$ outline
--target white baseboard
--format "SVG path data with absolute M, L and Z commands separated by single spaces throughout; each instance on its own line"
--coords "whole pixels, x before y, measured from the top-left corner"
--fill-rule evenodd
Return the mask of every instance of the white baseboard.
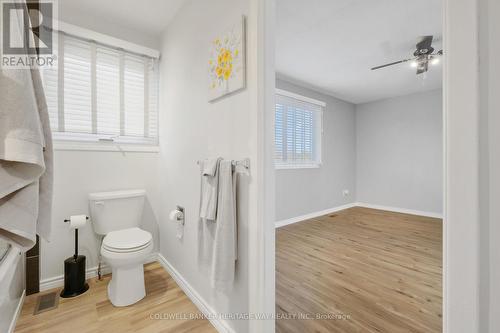
M 303 215 L 275 222 L 275 228 L 283 227 L 284 226 L 295 223 L 310 219 L 329 214 L 336 212 L 356 206 L 356 203 L 352 203 L 344 205 L 324 210 Z
M 407 214 L 414 215 L 429 217 L 442 219 L 443 215 L 439 213 L 431 212 L 416 210 L 402 208 L 394 207 L 379 205 L 372 204 L 360 202 L 356 202 L 355 206 L 374 209 L 394 212 Z
M 17 321 L 21 313 L 25 298 L 26 294 L 26 290 L 23 290 L 23 292 L 20 299 L 10 324 L 7 333 L 13 333 L 15 329 Z
M 64 284 L 64 275 L 60 275 L 50 278 L 44 279 L 40 281 L 40 291 L 44 291 L 56 288 L 62 287 Z M 86 271 L 86 280 L 97 276 L 98 268 L 96 265 L 96 267 L 88 268 Z M 157 261 L 158 253 L 155 252 L 150 255 L 146 261 L 146 263 L 149 263 Z M 111 273 L 110 267 L 103 263 L 101 267 L 101 271 L 103 275 Z
M 234 333 L 234 330 L 229 326 L 225 320 L 219 318 L 217 314 L 203 298 L 199 294 L 183 277 L 166 259 L 161 253 L 158 253 L 158 261 L 170 275 L 185 293 L 198 308 L 210 321 L 217 331 L 221 333 Z
M 284 220 L 278 221 L 275 224 L 275 228 L 283 227 L 287 225 L 304 221 L 310 219 L 318 217 L 336 212 L 346 209 L 354 207 L 361 207 L 374 209 L 394 212 L 408 214 L 442 219 L 443 215 L 439 213 L 430 212 L 401 208 L 371 204 L 358 202 L 348 204 L 324 210 L 303 215 Z

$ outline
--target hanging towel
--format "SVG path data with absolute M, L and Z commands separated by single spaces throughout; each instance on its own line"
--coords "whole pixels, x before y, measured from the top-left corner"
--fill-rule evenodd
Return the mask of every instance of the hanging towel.
M 218 158 L 214 159 L 211 159 L 200 162 L 201 174 L 201 187 L 200 210 L 200 218 L 215 221 L 217 216 L 217 204 L 218 182 L 218 177 L 219 165 L 222 158 Z
M 237 256 L 237 238 L 236 215 L 236 206 L 234 181 L 232 169 L 232 161 L 228 160 L 220 161 L 219 174 L 218 205 L 215 235 L 213 253 L 212 278 L 212 285 L 216 290 L 223 291 L 230 290 L 233 284 L 235 272 L 235 263 Z
M 218 169 L 219 163 L 221 159 L 222 158 L 216 158 L 214 159 L 208 159 L 204 161 L 203 162 L 202 173 L 203 171 L 203 176 L 216 176 L 216 173 Z
M 1 68 L 0 74 L 0 238 L 15 244 L 25 251 L 35 245 L 37 233 L 45 239 L 49 241 L 51 226 L 52 170 L 52 144 L 48 112 L 41 81 L 38 69 L 11 69 Z M 15 15 L 19 28 L 22 32 L 21 18 Z
M 213 159 L 200 161 L 200 206 L 198 226 L 198 262 L 204 274 L 209 275 L 210 269 L 212 264 L 213 244 L 215 236 L 215 222 L 217 211 L 218 181 L 218 171 L 221 158 L 217 158 Z

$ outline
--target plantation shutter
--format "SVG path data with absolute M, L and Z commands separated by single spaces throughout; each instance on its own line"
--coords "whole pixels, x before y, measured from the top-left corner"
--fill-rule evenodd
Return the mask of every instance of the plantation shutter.
M 126 143 L 158 144 L 158 59 L 115 48 L 59 32 L 56 40 L 57 60 L 54 66 L 41 69 L 51 125 L 55 139 L 81 141 L 97 141 L 103 139 Z
M 292 168 L 317 167 L 321 162 L 321 149 L 322 115 L 324 105 L 322 104 L 300 99 L 300 97 L 292 94 L 278 93 L 276 97 L 275 122 L 275 163 L 277 168 Z

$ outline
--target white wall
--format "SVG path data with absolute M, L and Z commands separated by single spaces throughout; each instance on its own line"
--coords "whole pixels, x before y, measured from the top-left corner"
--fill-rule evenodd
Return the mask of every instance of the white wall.
M 258 167 L 257 154 L 257 112 L 254 108 L 255 66 L 255 45 L 248 45 L 248 89 L 213 103 L 208 103 L 208 50 L 210 41 L 233 24 L 244 14 L 249 15 L 249 5 L 247 0 L 214 0 L 210 1 L 189 1 L 181 8 L 163 36 L 161 67 L 161 108 L 160 112 L 161 148 L 161 182 L 162 196 L 160 222 L 161 253 L 186 281 L 216 313 L 242 313 L 248 311 L 249 249 L 248 239 L 250 224 L 254 223 L 257 210 L 256 180 Z M 217 293 L 211 288 L 209 278 L 200 268 L 197 261 L 199 193 L 200 186 L 198 160 L 218 156 L 230 159 L 239 159 L 247 157 L 251 159 L 251 177 L 242 182 L 239 193 L 240 199 L 238 210 L 238 258 L 236 276 L 233 290 L 227 294 Z M 177 204 L 186 208 L 186 217 L 183 240 L 175 238 L 176 225 L 168 220 L 168 214 Z M 248 332 L 248 321 L 232 321 L 227 324 L 237 332 Z M 256 28 L 248 26 L 248 42 L 254 42 L 252 32 Z M 247 21 L 256 22 L 254 18 Z
M 500 243 L 499 239 L 500 233 L 500 207 L 498 204 L 500 201 L 500 113 L 500 97 L 499 93 L 500 87 L 500 67 L 497 60 L 500 56 L 500 41 L 498 37 L 500 33 L 500 22 L 499 18 L 500 8 L 500 4 L 498 1 L 488 0 L 489 6 L 489 32 L 488 36 L 489 44 L 489 62 L 487 70 L 490 73 L 488 87 L 490 97 L 488 106 L 489 116 L 489 160 L 490 178 L 489 197 L 490 205 L 489 209 L 490 225 L 490 272 L 491 289 L 490 290 L 490 332 L 500 332 Z
M 500 42 L 498 38 L 500 31 L 500 24 L 498 17 L 500 10 L 500 3 L 495 0 L 480 1 L 480 88 L 481 93 L 480 98 L 480 196 L 480 268 L 481 268 L 479 322 L 481 332 L 500 332 L 500 326 L 500 270 L 500 244 L 499 240 L 500 230 L 499 224 L 500 218 L 500 209 L 498 203 L 500 199 L 500 151 L 499 147 L 500 141 L 500 118 L 498 110 L 500 109 L 500 97 L 498 93 L 500 86 L 500 67 L 497 60 L 500 54 Z
M 154 240 L 157 249 L 159 248 L 158 229 L 157 220 L 158 222 L 159 193 L 158 180 L 160 176 L 158 171 L 159 153 L 130 153 L 79 151 L 55 151 L 54 164 L 54 186 L 52 224 L 52 238 L 50 244 L 42 240 L 41 247 L 41 280 L 49 280 L 63 274 L 64 270 L 63 261 L 74 253 L 74 234 L 63 220 L 73 214 L 89 214 L 88 193 L 94 192 L 137 188 L 146 189 L 147 195 L 143 215 L 143 227 L 155 235 Z M 80 254 L 86 255 L 87 263 L 87 269 L 97 266 L 97 256 L 100 244 L 90 224 L 79 230 L 79 246 Z
M 320 168 L 308 169 L 284 169 L 276 170 L 276 220 L 278 221 L 328 209 L 354 202 L 355 198 L 355 169 L 356 156 L 355 151 L 356 147 L 355 142 L 355 105 L 298 85 L 282 80 L 276 80 L 277 88 L 295 93 L 322 101 L 326 103 L 323 118 L 322 153 L 322 164 Z M 350 190 L 350 196 L 343 196 L 343 190 Z
M 442 172 L 443 166 L 442 137 L 443 133 L 442 110 L 442 90 L 427 92 L 389 99 L 359 105 L 356 108 L 357 161 L 356 184 L 357 202 L 442 214 L 443 180 Z
M 50 244 L 42 240 L 41 245 L 41 282 L 49 281 L 59 277 L 63 274 L 63 260 L 73 254 L 74 240 L 73 234 L 63 220 L 73 214 L 89 214 L 87 194 L 91 192 L 135 188 L 142 188 L 147 190 L 147 197 L 144 213 L 144 227 L 153 232 L 157 250 L 159 241 L 157 224 L 159 201 L 158 171 L 159 153 L 131 153 L 83 151 L 54 151 L 54 187 L 52 225 L 53 232 Z M 59 14 L 61 20 L 101 33 L 149 47 L 159 49 L 159 37 L 144 34 L 140 32 L 131 30 L 99 17 L 90 13 L 83 13 L 76 10 L 77 6 L 63 6 Z M 80 253 L 87 256 L 87 269 L 96 267 L 99 244 L 98 238 L 94 233 L 92 227 L 89 225 L 79 232 L 80 240 L 79 244 Z
M 59 19 L 65 22 L 111 36 L 154 49 L 159 49 L 160 45 L 160 36 L 148 34 L 129 27 L 127 26 L 127 22 L 115 20 L 100 13 L 93 11 L 89 11 L 85 5 L 84 8 L 76 4 L 80 0 L 59 0 Z

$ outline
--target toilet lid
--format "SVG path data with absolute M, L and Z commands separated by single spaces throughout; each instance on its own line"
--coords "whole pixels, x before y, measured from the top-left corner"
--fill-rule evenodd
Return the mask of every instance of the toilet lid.
M 106 235 L 103 241 L 103 247 L 111 250 L 124 251 L 134 250 L 134 249 L 138 250 L 148 246 L 152 239 L 152 237 L 150 233 L 139 228 L 135 227 L 133 228 L 125 229 L 111 232 Z

